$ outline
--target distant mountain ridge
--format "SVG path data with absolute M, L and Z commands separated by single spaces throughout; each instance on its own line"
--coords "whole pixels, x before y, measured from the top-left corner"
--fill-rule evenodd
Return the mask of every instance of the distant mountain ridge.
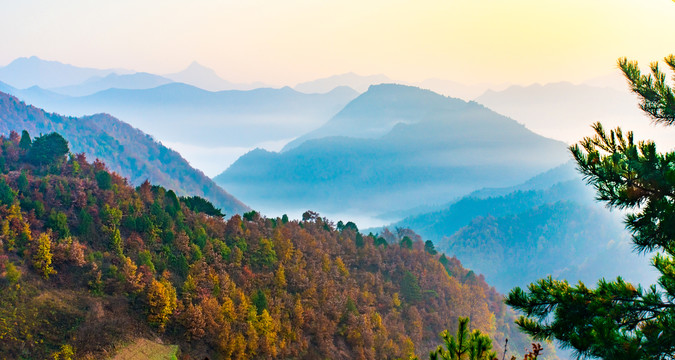
M 52 103 L 49 107 L 64 112 L 92 113 L 97 109 L 104 109 L 124 119 L 159 138 L 169 141 L 236 145 L 240 146 L 249 142 L 248 138 L 257 137 L 264 133 L 263 138 L 281 139 L 293 136 L 308 123 L 316 124 L 335 113 L 357 94 L 347 89 L 340 88 L 324 95 L 308 95 L 299 93 L 287 87 L 279 89 L 263 88 L 246 91 L 234 90 L 211 92 L 187 84 L 171 83 L 150 89 L 109 89 L 86 97 L 69 99 Z M 188 141 L 184 138 L 187 133 L 200 139 Z M 227 133 L 222 131 L 226 126 L 231 131 Z M 248 129 L 250 133 L 238 129 Z
M 294 86 L 294 89 L 306 93 L 323 93 L 328 92 L 337 87 L 342 86 L 348 86 L 360 93 L 366 92 L 369 86 L 391 83 L 419 87 L 423 89 L 427 89 L 440 94 L 469 101 L 482 94 L 488 89 L 502 90 L 509 86 L 506 84 L 480 84 L 470 85 L 464 84 L 454 81 L 436 78 L 431 78 L 420 81 L 416 81 L 412 82 L 393 79 L 383 74 L 371 75 L 359 75 L 352 72 L 336 75 L 300 83 Z
M 380 212 L 413 207 L 424 203 L 447 201 L 483 187 L 517 184 L 538 173 L 567 161 L 569 157 L 564 144 L 536 135 L 515 122 L 478 104 L 444 97 L 430 91 L 408 86 L 386 84 L 374 86 L 349 104 L 327 124 L 343 131 L 378 129 L 383 125 L 391 128 L 378 138 L 358 138 L 354 136 L 331 136 L 307 140 L 296 147 L 280 153 L 255 150 L 243 156 L 214 180 L 257 209 L 263 210 L 284 205 L 316 209 L 320 212 L 346 210 Z
M 193 61 L 187 68 L 179 72 L 164 75 L 165 77 L 177 82 L 188 84 L 209 91 L 238 90 L 249 90 L 259 88 L 268 87 L 267 85 L 261 82 L 257 82 L 248 84 L 240 84 L 231 82 L 223 79 L 212 69 L 202 65 L 195 61 Z
M 75 153 L 83 152 L 92 160 L 98 158 L 104 161 L 112 170 L 129 179 L 132 184 L 138 185 L 146 179 L 174 190 L 181 195 L 197 195 L 208 199 L 228 214 L 247 212 L 248 207 L 219 187 L 201 172 L 193 168 L 177 153 L 156 142 L 149 136 L 107 114 L 99 114 L 78 118 L 61 116 L 53 113 L 48 113 L 38 108 L 27 105 L 11 95 L 0 92 L 0 132 L 5 134 L 14 131 L 28 130 L 32 136 L 58 131 L 71 143 L 71 150 Z
M 306 82 L 300 83 L 294 86 L 295 90 L 305 93 L 324 93 L 329 92 L 338 87 L 343 86 L 349 87 L 360 93 L 365 92 L 370 86 L 385 83 L 389 83 L 393 82 L 390 78 L 382 74 L 362 76 L 351 72 L 349 73 L 335 75 Z
M 111 88 L 136 89 L 144 89 L 154 87 L 172 82 L 184 83 L 210 91 L 235 90 L 249 90 L 268 86 L 261 82 L 257 82 L 246 84 L 234 83 L 221 78 L 215 71 L 194 61 L 186 68 L 178 72 L 164 75 L 153 74 L 125 69 L 102 69 L 81 67 L 56 61 L 43 60 L 35 56 L 18 58 L 0 69 L 0 80 L 18 89 L 25 89 L 35 86 L 69 96 L 83 96 Z
M 71 96 L 85 96 L 93 94 L 97 92 L 113 88 L 126 89 L 148 89 L 171 83 L 173 80 L 149 73 L 137 73 L 120 75 L 115 73 L 112 73 L 104 77 L 93 77 L 80 84 L 48 89 L 60 94 Z
M 125 74 L 132 72 L 124 69 L 102 69 L 84 68 L 62 63 L 57 61 L 51 61 L 43 60 L 35 56 L 18 58 L 7 65 L 0 68 L 0 80 L 16 88 L 23 89 L 34 86 L 38 86 L 44 89 L 56 87 L 62 87 L 81 83 L 93 77 L 104 77 L 113 73 Z
M 419 122 L 433 112 L 446 111 L 452 112 L 457 108 L 464 108 L 464 101 L 443 96 L 428 90 L 394 84 L 382 84 L 380 85 L 371 85 L 368 91 L 358 97 L 345 106 L 340 112 L 319 128 L 297 138 L 286 145 L 282 151 L 286 151 L 298 146 L 307 140 L 333 136 L 342 136 L 356 138 L 367 138 L 376 139 L 388 133 L 398 124 L 413 124 Z M 404 89 L 407 91 L 397 91 L 397 89 Z

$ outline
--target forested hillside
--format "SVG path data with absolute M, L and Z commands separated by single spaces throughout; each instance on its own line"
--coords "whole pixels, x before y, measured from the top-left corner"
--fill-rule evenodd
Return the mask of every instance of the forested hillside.
M 9 358 L 44 358 L 74 354 L 75 358 L 102 358 L 112 353 L 119 344 L 139 338 L 156 337 L 170 343 L 179 344 L 184 358 L 306 358 L 365 359 L 406 357 L 414 351 L 423 355 L 441 341 L 437 336 L 442 329 L 454 331 L 459 316 L 470 316 L 472 326 L 490 334 L 499 346 L 507 335 L 512 349 L 523 349 L 528 340 L 512 329 L 512 317 L 502 303 L 502 297 L 479 276 L 463 268 L 457 259 L 440 256 L 422 242 L 403 239 L 400 244 L 388 244 L 383 238 L 361 235 L 352 223 L 337 225 L 309 211 L 301 221 L 290 221 L 285 217 L 269 219 L 252 212 L 225 220 L 206 200 L 178 197 L 173 191 L 145 182 L 135 188 L 100 162 L 89 163 L 83 155 L 68 155 L 68 143 L 55 132 L 32 139 L 14 132 L 0 139 L 0 297 L 0 329 L 2 356 Z
M 563 167 L 541 175 L 517 187 L 508 189 L 483 189 L 448 205 L 440 210 L 411 216 L 393 224 L 390 228 L 411 228 L 428 240 L 432 240 L 438 249 L 459 258 L 472 269 L 486 276 L 487 281 L 501 291 L 507 291 L 515 286 L 523 286 L 539 278 L 544 274 L 573 281 L 587 281 L 600 277 L 615 277 L 625 268 L 634 269 L 626 277 L 632 281 L 652 280 L 654 275 L 642 257 L 631 252 L 630 235 L 625 229 L 620 214 L 608 212 L 594 201 L 592 191 L 579 177 L 556 183 L 554 174 L 563 178 L 568 169 Z
M 242 213 L 248 210 L 246 206 L 219 187 L 200 171 L 195 169 L 176 152 L 162 145 L 146 134 L 107 114 L 98 114 L 79 118 L 67 117 L 52 113 L 48 113 L 38 108 L 25 104 L 13 96 L 0 92 L 0 133 L 6 134 L 12 131 L 20 132 L 25 129 L 33 136 L 58 131 L 70 142 L 73 153 L 83 153 L 91 160 L 100 159 L 108 164 L 110 169 L 129 179 L 132 185 L 138 185 L 146 180 L 174 190 L 180 195 L 197 195 L 207 198 L 227 214 Z
M 439 210 L 410 216 L 390 226 L 411 228 L 424 237 L 432 240 L 437 243 L 442 239 L 451 235 L 468 224 L 476 217 L 514 215 L 528 210 L 533 207 L 565 200 L 580 202 L 592 199 L 590 192 L 580 180 L 569 180 L 541 190 L 518 190 L 499 195 L 499 189 L 483 190 L 475 192 L 454 202 L 445 205 Z
M 647 279 L 650 270 L 644 259 L 632 253 L 628 233 L 624 231 L 618 217 L 599 207 L 584 206 L 571 201 L 559 201 L 529 208 L 521 212 L 499 216 L 476 217 L 463 228 L 438 243 L 439 248 L 462 259 L 484 275 L 502 291 L 518 286 L 523 286 L 545 275 L 551 275 L 557 279 L 567 279 L 573 282 L 579 281 L 590 282 L 599 277 L 617 277 L 625 268 L 632 268 L 631 273 L 626 276 L 632 280 Z

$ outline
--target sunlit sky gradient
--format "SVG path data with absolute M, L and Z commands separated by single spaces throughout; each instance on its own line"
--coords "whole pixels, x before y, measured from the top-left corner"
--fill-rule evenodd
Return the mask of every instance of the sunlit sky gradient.
M 471 84 L 484 82 L 525 84 L 566 80 L 578 82 L 614 71 L 617 57 L 624 56 L 647 63 L 675 52 L 675 2 L 668 0 L 429 0 L 406 1 L 326 0 L 243 1 L 205 0 L 191 1 L 165 0 L 125 0 L 105 1 L 83 0 L 3 0 L 0 13 L 1 48 L 0 67 L 19 57 L 31 55 L 81 66 L 104 68 L 120 67 L 162 74 L 181 70 L 194 60 L 214 69 L 225 79 L 237 82 L 261 81 L 274 85 L 294 85 L 299 82 L 351 71 L 364 75 L 382 73 L 394 79 L 413 82 L 429 78 L 440 78 Z

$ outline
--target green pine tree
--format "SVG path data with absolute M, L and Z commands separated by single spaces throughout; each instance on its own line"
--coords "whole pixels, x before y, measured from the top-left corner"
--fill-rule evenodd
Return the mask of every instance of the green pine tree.
M 65 158 L 65 155 L 68 154 L 69 150 L 68 142 L 59 134 L 55 132 L 35 138 L 30 147 L 29 156 L 30 158 L 35 164 L 40 165 L 48 164 Z
M 438 348 L 430 353 L 430 360 L 436 360 L 440 359 L 447 360 L 492 360 L 496 358 L 496 354 L 492 349 L 492 341 L 489 336 L 482 334 L 479 330 L 469 331 L 469 319 L 459 317 L 459 324 L 456 336 L 451 336 L 446 329 L 440 334 L 444 341 L 445 348 L 438 346 Z
M 418 302 L 422 300 L 422 292 L 417 278 L 414 274 L 409 271 L 405 271 L 404 275 L 401 282 L 401 293 L 407 302 L 413 304 Z
M 581 283 L 573 287 L 565 281 L 556 281 L 549 277 L 530 285 L 527 292 L 519 288 L 512 289 L 505 303 L 525 313 L 516 321 L 522 329 L 536 339 L 558 339 L 563 346 L 570 347 L 583 357 L 610 359 L 675 359 L 675 152 L 658 153 L 654 142 L 648 141 L 635 143 L 632 132 L 624 133 L 618 128 L 607 133 L 598 122 L 594 127 L 596 134 L 593 138 L 586 138 L 570 148 L 581 172 L 597 192 L 597 199 L 615 208 L 633 210 L 626 218 L 627 228 L 632 232 L 635 249 L 641 252 L 657 252 L 651 262 L 660 273 L 658 284 L 645 288 L 628 283 L 620 278 L 614 281 L 601 280 L 594 290 Z M 666 77 L 656 63 L 651 64 L 651 74 L 642 75 L 636 62 L 630 62 L 623 58 L 617 62 L 631 85 L 631 90 L 639 96 L 642 108 L 657 124 L 670 125 L 675 124 L 675 100 L 674 89 L 666 83 Z M 671 55 L 664 60 L 671 70 L 675 72 L 675 56 Z
M 32 140 L 28 132 L 29 131 L 23 130 L 19 144 L 20 148 L 24 149 L 25 150 L 29 150 L 32 144 Z
M 262 314 L 263 310 L 266 310 L 268 307 L 268 302 L 267 297 L 264 291 L 260 289 L 259 289 L 252 295 L 251 299 L 252 303 L 256 308 L 257 312 L 258 315 Z
M 425 243 L 425 251 L 433 255 L 435 255 L 438 253 L 432 241 L 431 240 L 427 240 Z

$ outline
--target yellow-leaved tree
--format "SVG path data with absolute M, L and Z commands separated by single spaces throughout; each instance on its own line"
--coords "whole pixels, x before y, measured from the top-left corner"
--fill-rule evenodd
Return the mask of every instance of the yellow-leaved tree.
M 50 274 L 57 273 L 52 266 L 51 237 L 49 233 L 41 233 L 35 244 L 33 259 L 33 265 L 35 268 L 43 277 L 48 278 Z
M 160 331 L 164 331 L 166 325 L 170 319 L 174 311 L 177 307 L 177 298 L 175 289 L 168 280 L 163 279 L 160 281 L 154 280 L 148 285 L 147 296 L 149 309 L 148 320 L 152 326 L 157 326 Z

